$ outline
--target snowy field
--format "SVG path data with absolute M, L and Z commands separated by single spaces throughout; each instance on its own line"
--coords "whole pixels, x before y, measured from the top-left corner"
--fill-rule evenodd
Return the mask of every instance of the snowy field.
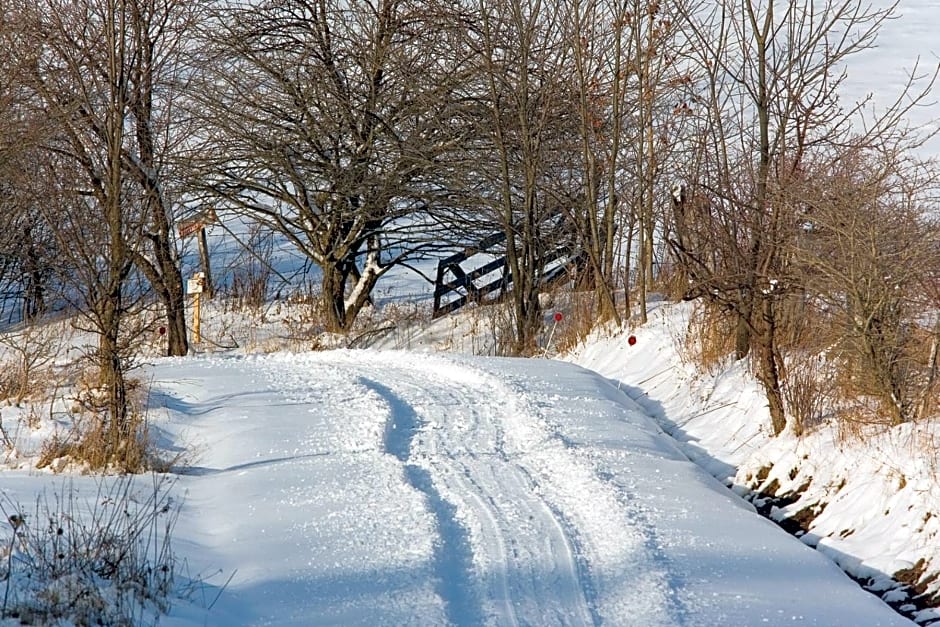
M 923 89 L 940 62 L 940 40 L 936 37 L 940 29 L 940 3 L 936 0 L 899 0 L 895 3 L 887 0 L 877 0 L 870 3 L 860 3 L 862 7 L 872 6 L 879 9 L 895 6 L 895 18 L 884 23 L 873 48 L 860 52 L 849 59 L 846 69 L 847 75 L 841 91 L 845 106 L 868 100 L 864 115 L 870 116 L 879 112 L 899 99 L 912 75 L 918 80 L 914 84 Z M 935 88 L 921 103 L 910 111 L 908 118 L 910 125 L 927 134 L 936 133 L 940 128 L 940 106 Z M 934 137 L 923 147 L 922 156 L 940 157 L 940 137 Z

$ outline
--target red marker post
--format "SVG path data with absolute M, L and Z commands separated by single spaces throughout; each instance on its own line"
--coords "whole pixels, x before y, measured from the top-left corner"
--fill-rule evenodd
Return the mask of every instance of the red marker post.
M 558 323 L 562 321 L 564 317 L 562 312 L 556 312 L 553 316 L 554 323 L 551 330 L 543 355 L 547 355 L 547 353 L 550 347 L 554 333 Z

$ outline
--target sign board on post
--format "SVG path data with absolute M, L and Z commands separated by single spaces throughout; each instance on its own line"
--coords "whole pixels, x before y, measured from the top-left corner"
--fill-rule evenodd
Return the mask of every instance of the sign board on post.
M 193 307 L 193 324 L 192 328 L 193 338 L 193 342 L 197 344 L 201 342 L 200 324 L 201 322 L 201 301 L 200 297 L 204 290 L 205 284 L 205 273 L 201 272 L 196 272 L 191 279 L 187 279 L 187 293 L 192 294 L 194 298 Z
M 179 238 L 186 238 L 205 226 L 202 222 L 190 220 L 190 221 L 181 222 L 178 227 Z
M 206 225 L 218 222 L 217 214 L 213 208 L 209 207 L 191 215 L 186 219 L 179 222 L 177 228 L 180 239 L 196 234 L 203 275 L 203 283 L 198 293 L 188 287 L 187 294 L 204 293 L 210 300 L 213 296 L 213 292 L 206 234 Z
M 187 280 L 187 294 L 198 294 L 204 292 L 203 279 L 196 277 Z
M 217 217 L 215 210 L 210 208 L 196 213 L 178 223 L 178 233 L 180 238 L 185 238 L 197 232 L 208 224 L 217 223 Z

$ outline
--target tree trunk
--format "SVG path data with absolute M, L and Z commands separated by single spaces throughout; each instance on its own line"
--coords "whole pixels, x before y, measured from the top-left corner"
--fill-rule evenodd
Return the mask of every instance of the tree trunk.
M 103 369 L 102 376 L 102 382 L 108 391 L 108 412 L 110 417 L 112 434 L 118 440 L 122 439 L 127 430 L 127 414 L 126 385 L 120 353 L 117 348 L 117 340 L 112 336 L 102 336 L 100 344 L 102 353 L 100 362 Z
M 323 274 L 321 285 L 321 312 L 325 320 L 325 328 L 331 332 L 341 333 L 347 331 L 347 320 L 345 304 L 345 288 L 347 272 L 342 269 L 340 264 L 330 264 L 326 263 L 321 266 Z
M 167 356 L 185 356 L 188 352 L 187 327 L 185 305 L 185 297 L 181 288 L 170 290 L 166 300 L 167 334 Z
M 171 250 L 172 244 L 168 241 L 163 241 L 154 244 L 158 254 L 161 282 L 164 287 L 161 291 L 167 320 L 167 356 L 185 356 L 188 352 L 187 328 L 182 274 L 180 268 L 172 257 Z
M 938 368 L 938 354 L 940 354 L 940 316 L 938 316 L 934 324 L 933 332 L 931 338 L 931 346 L 928 361 L 928 373 L 926 381 L 923 386 L 922 395 L 917 410 L 916 419 L 921 420 L 925 419 L 929 412 L 934 394 L 933 389 L 936 383 Z
M 524 292 L 516 301 L 515 305 L 516 325 L 516 335 L 514 339 L 512 351 L 516 355 L 528 355 L 533 353 L 536 345 L 536 338 L 541 325 L 541 308 L 538 297 L 538 289 L 530 286 L 525 286 L 521 288 Z
M 147 194 L 146 202 L 150 218 L 148 239 L 153 248 L 154 265 L 142 255 L 137 254 L 135 260 L 161 298 L 167 320 L 167 356 L 185 356 L 188 352 L 188 345 L 182 275 L 173 240 L 169 204 L 164 195 L 159 148 L 154 133 L 154 114 L 153 99 L 160 78 L 153 73 L 160 40 L 152 22 L 161 17 L 134 2 L 130 6 L 133 35 L 138 52 L 130 69 L 136 80 L 132 81 L 133 95 L 129 103 L 134 113 L 138 159 L 127 159 L 126 166 Z
M 758 344 L 758 377 L 764 388 L 770 414 L 773 435 L 778 436 L 786 427 L 786 418 L 780 379 L 780 357 L 776 342 L 776 333 L 775 308 L 772 295 L 761 299 L 759 331 L 755 338 Z
M 142 255 L 134 254 L 136 268 L 141 270 L 154 289 L 164 308 L 167 324 L 167 356 L 185 356 L 188 352 L 187 326 L 182 274 L 171 253 L 171 244 L 167 241 L 161 244 L 158 237 L 150 236 L 150 240 L 157 258 L 157 265 L 152 263 Z
M 735 360 L 739 361 L 747 357 L 750 351 L 751 341 L 751 324 L 749 318 L 749 307 L 742 311 L 736 312 L 735 333 Z

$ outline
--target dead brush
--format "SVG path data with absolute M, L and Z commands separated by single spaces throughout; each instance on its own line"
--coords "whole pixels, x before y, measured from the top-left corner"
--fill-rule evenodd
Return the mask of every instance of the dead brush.
M 292 294 L 283 301 L 281 323 L 283 330 L 278 336 L 297 348 L 317 350 L 320 346 L 319 336 L 325 332 L 325 324 L 321 309 L 321 304 L 317 295 L 311 291 Z
M 410 348 L 416 332 L 430 323 L 431 318 L 427 308 L 416 302 L 391 302 L 378 307 L 371 307 L 364 310 L 357 319 L 355 327 L 349 337 L 347 344 L 349 348 L 363 348 L 371 345 L 377 340 L 387 336 L 394 337 L 396 348 Z
M 828 363 L 823 355 L 791 350 L 785 357 L 786 372 L 783 381 L 782 389 L 788 415 L 795 434 L 800 436 L 823 423 L 826 417 L 831 414 L 835 399 L 836 390 L 835 375 L 832 365 Z
M 595 327 L 597 322 L 596 303 L 592 293 L 588 292 L 573 292 L 555 295 L 545 304 L 547 314 L 547 337 L 544 344 L 544 350 L 545 354 L 563 353 L 572 349 L 582 342 Z
M 109 471 L 123 473 L 139 473 L 164 465 L 150 438 L 148 424 L 145 414 L 140 408 L 144 406 L 148 390 L 139 379 L 128 379 L 128 401 L 131 408 L 122 424 L 116 424 L 108 415 L 101 391 L 94 387 L 85 390 L 76 396 L 76 402 L 72 409 L 72 423 L 68 429 L 57 433 L 43 443 L 36 468 L 50 467 L 59 472 L 72 463 L 94 471 Z
M 690 315 L 683 345 L 685 349 L 684 353 L 692 362 L 703 370 L 713 374 L 724 364 L 735 349 L 735 321 L 730 314 L 707 304 L 700 304 L 695 307 Z
M 686 273 L 678 263 L 667 262 L 662 264 L 654 275 L 654 288 L 658 291 L 663 294 L 666 299 L 670 301 L 677 301 L 682 299 L 688 291 L 689 287 L 689 279 Z
M 127 625 L 156 624 L 158 615 L 167 610 L 176 564 L 170 541 L 180 509 L 170 496 L 171 480 L 154 474 L 148 481 L 126 475 L 97 479 L 96 492 L 83 496 L 71 480 L 53 494 L 41 493 L 30 508 L 7 497 L 0 501 L 0 541 L 6 553 L 0 565 L 0 579 L 4 586 L 0 618 L 16 620 L 23 624 Z
M 59 354 L 62 345 L 60 335 L 46 326 L 28 324 L 17 330 L 0 334 L 0 345 L 6 349 L 7 356 L 0 370 L 0 394 L 14 404 L 19 405 L 28 398 L 42 396 L 45 389 L 45 383 L 51 378 L 50 369 Z
M 838 393 L 840 420 L 849 423 L 845 429 L 851 436 L 860 426 L 865 433 L 871 425 L 883 429 L 928 416 L 931 407 L 935 406 L 938 389 L 938 380 L 931 375 L 930 354 L 930 337 L 923 329 L 913 328 L 908 331 L 908 336 L 893 349 L 890 360 L 878 359 L 876 350 L 864 350 L 864 342 L 853 336 L 841 339 L 836 352 L 839 363 L 835 386 Z
M 777 329 L 777 343 L 783 354 L 783 365 L 781 369 L 781 385 L 786 410 L 790 426 L 798 437 L 821 425 L 825 420 L 834 416 L 835 408 L 846 404 L 840 396 L 837 380 L 839 365 L 833 349 L 838 343 L 837 333 L 833 326 L 831 317 L 800 295 L 796 295 L 780 305 L 782 319 Z
M 880 405 L 877 399 L 856 397 L 834 411 L 836 422 L 838 440 L 844 442 L 863 442 L 887 431 L 890 427 L 890 422 L 886 420 L 881 412 Z
M 125 425 L 114 425 L 102 414 L 87 414 L 77 420 L 67 432 L 55 434 L 42 445 L 36 467 L 40 469 L 49 467 L 59 472 L 72 463 L 93 470 L 109 470 L 124 473 L 139 473 L 149 469 L 151 457 L 146 423 L 138 413 L 131 412 Z

